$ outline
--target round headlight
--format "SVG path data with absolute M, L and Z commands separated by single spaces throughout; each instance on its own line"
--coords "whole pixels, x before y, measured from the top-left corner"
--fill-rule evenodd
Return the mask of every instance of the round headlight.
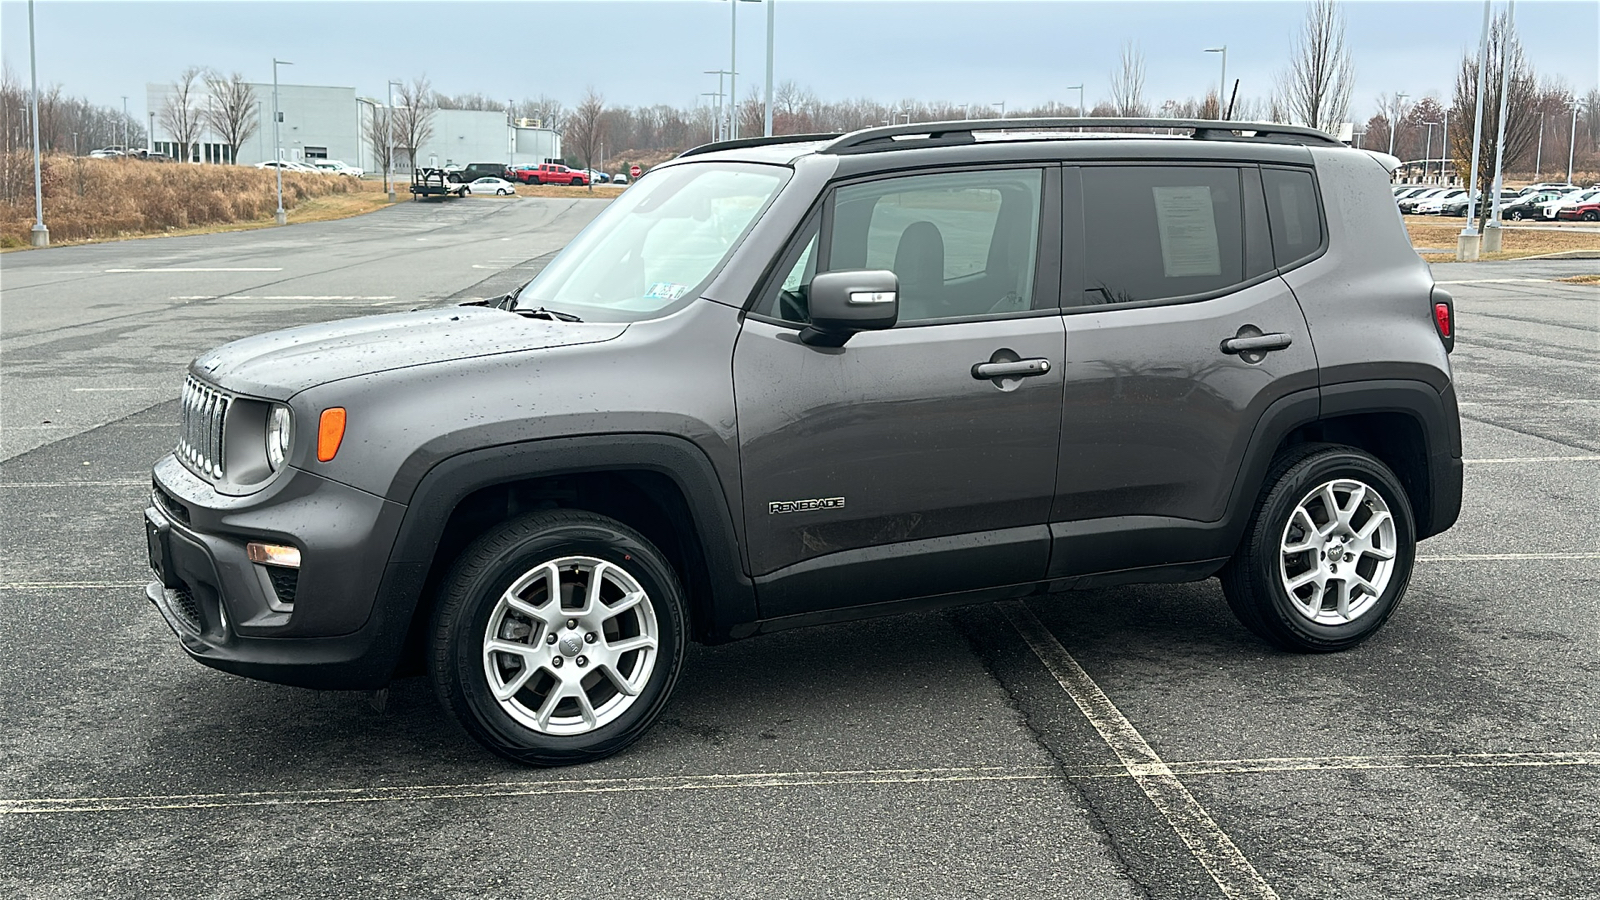
M 292 437 L 291 428 L 291 415 L 288 407 L 274 404 L 269 414 L 266 435 L 266 454 L 270 469 L 275 473 L 283 466 L 289 450 Z

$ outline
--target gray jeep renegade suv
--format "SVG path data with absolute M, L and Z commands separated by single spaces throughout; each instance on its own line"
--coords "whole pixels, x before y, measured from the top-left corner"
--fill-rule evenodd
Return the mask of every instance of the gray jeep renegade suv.
M 426 670 L 444 706 L 488 749 L 522 763 L 559 764 L 605 757 L 638 739 L 667 704 L 691 639 L 709 642 L 922 607 L 1121 583 L 1220 580 L 1242 624 L 1280 648 L 1308 652 L 1347 649 L 1374 633 L 1391 616 L 1411 577 L 1416 543 L 1453 525 L 1462 497 L 1460 428 L 1449 363 L 1453 305 L 1410 246 L 1388 189 L 1387 158 L 1345 147 L 1323 133 L 1284 126 L 1165 120 L 1008 120 L 930 124 L 706 145 L 652 171 L 620 196 L 528 285 L 496 301 L 297 328 L 238 341 L 196 359 L 183 392 L 181 444 L 156 464 L 146 531 L 157 580 L 146 593 L 195 660 L 243 676 L 318 688 L 377 689 L 398 675 Z

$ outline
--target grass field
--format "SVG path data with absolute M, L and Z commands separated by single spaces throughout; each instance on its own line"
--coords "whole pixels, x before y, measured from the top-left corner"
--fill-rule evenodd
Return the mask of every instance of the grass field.
M 1560 230 L 1543 228 L 1507 228 L 1503 234 L 1502 251 L 1482 254 L 1484 260 L 1518 259 L 1565 251 L 1588 250 L 1600 251 L 1600 233 L 1566 228 Z M 1404 221 L 1413 245 L 1428 262 L 1454 262 L 1457 239 L 1464 225 L 1464 219 L 1426 216 L 1403 216 Z M 1430 249 L 1440 252 L 1426 252 Z

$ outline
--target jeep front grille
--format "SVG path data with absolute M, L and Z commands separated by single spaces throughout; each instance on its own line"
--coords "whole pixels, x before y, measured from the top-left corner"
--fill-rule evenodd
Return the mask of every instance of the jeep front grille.
M 224 421 L 231 397 L 191 376 L 186 379 L 182 398 L 181 435 L 176 454 L 189 468 L 212 480 L 221 479 L 224 473 Z

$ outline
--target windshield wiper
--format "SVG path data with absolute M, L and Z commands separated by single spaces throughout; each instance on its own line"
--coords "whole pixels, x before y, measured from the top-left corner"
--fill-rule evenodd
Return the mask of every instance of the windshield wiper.
M 544 318 L 549 320 L 578 323 L 583 321 L 580 317 L 567 313 L 540 307 L 532 310 L 519 309 L 511 310 L 522 316 L 536 318 Z

